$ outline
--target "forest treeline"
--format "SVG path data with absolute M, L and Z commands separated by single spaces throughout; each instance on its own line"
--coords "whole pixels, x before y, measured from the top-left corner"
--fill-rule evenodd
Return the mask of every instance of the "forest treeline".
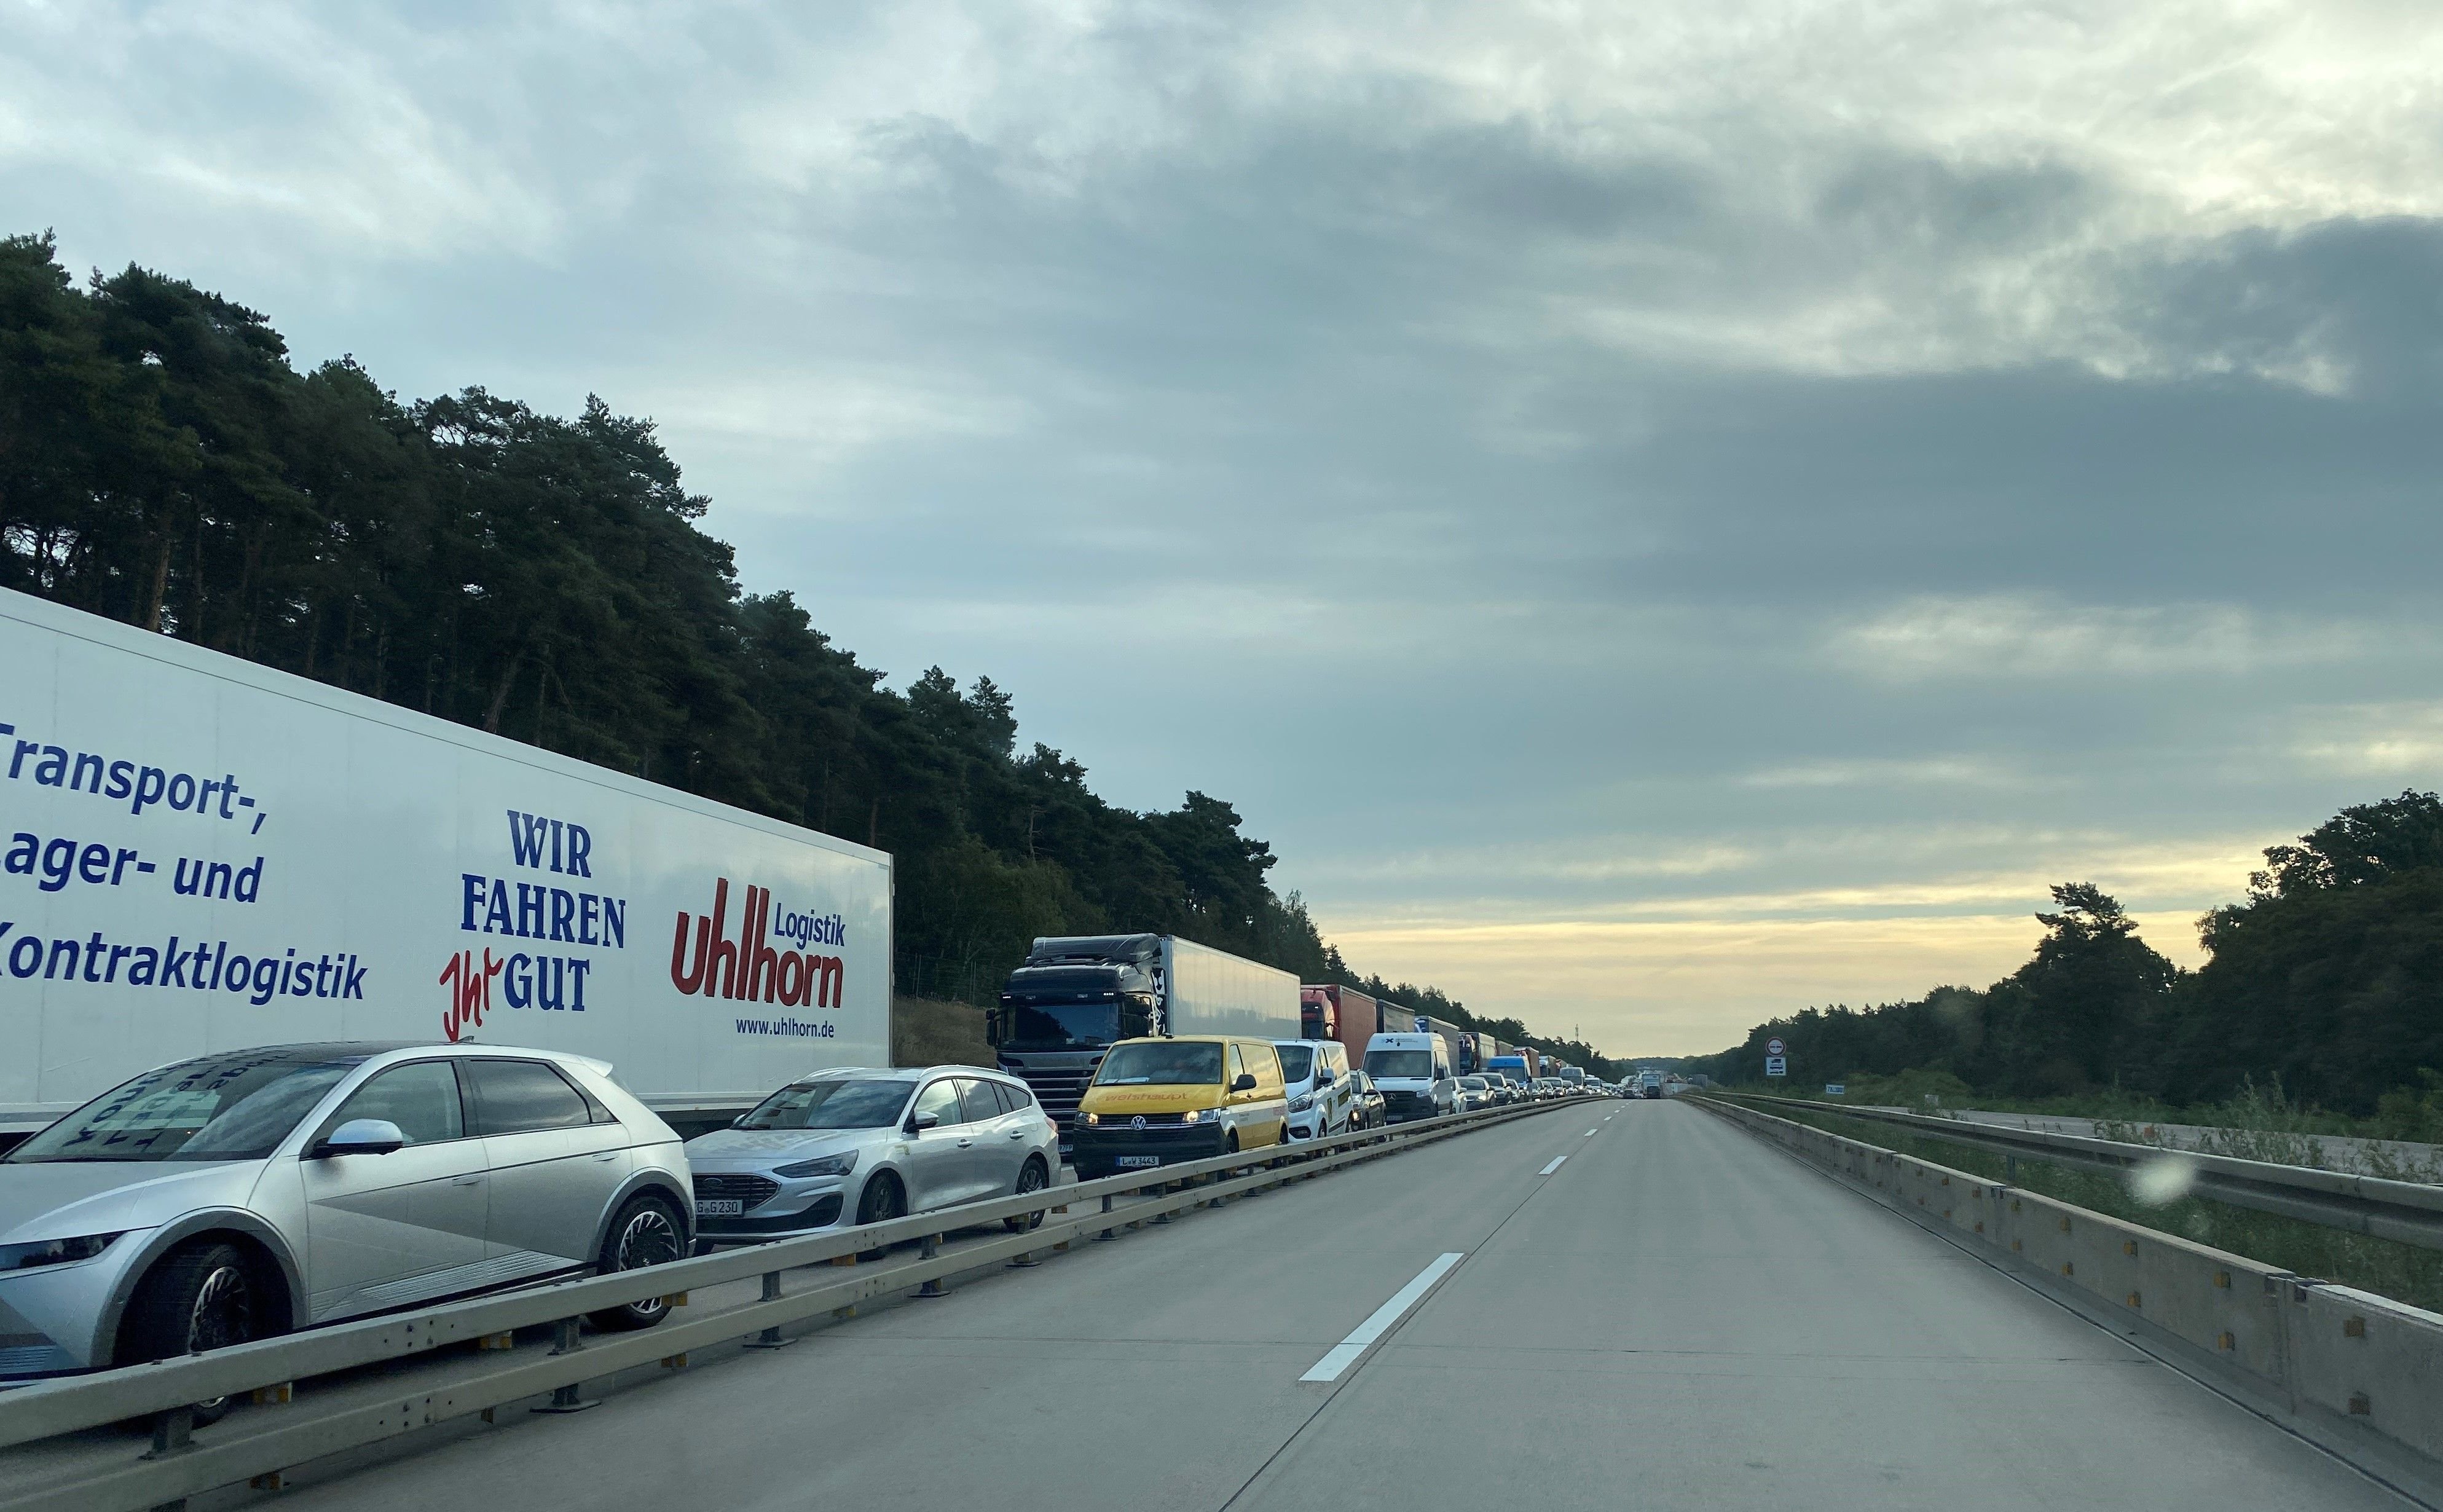
M 2409 790 L 2392 799 L 2348 807 L 2295 842 L 2270 847 L 2243 901 L 2213 910 L 2197 924 L 2207 960 L 2194 971 L 2180 969 L 2144 942 L 2119 902 L 2090 883 L 2053 887 L 2058 912 L 2036 914 L 2042 932 L 2030 961 L 1990 987 L 1939 986 L 1922 998 L 1866 1008 L 1814 1008 L 1755 1026 L 1739 1047 L 1682 1064 L 1729 1083 L 1761 1083 L 1765 1042 L 1779 1036 L 1789 1048 L 1789 1087 L 1810 1094 L 1821 1082 L 1923 1072 L 1956 1079 L 1965 1092 L 2002 1097 L 2051 1097 L 2112 1089 L 2180 1107 L 2225 1101 L 2252 1089 L 2305 1104 L 2443 1135 L 2443 797 Z
M 689 490 L 651 424 L 590 397 L 579 415 L 558 417 L 481 389 L 403 403 L 348 358 L 300 373 L 266 316 L 175 278 L 136 267 L 78 286 L 45 235 L 0 239 L 0 584 L 893 853 L 897 869 L 896 971 L 901 993 L 986 1003 L 1037 934 L 1166 931 L 1468 1023 L 1467 1010 L 1440 991 L 1357 974 L 1321 936 L 1297 895 L 1270 886 L 1276 857 L 1229 803 L 1192 790 L 1175 810 L 1141 814 L 1103 801 L 1076 760 L 1038 743 L 1021 749 L 1011 697 L 983 676 L 963 688 L 937 667 L 898 691 L 827 636 L 791 593 L 742 594 L 730 548 L 700 528 L 708 500 Z

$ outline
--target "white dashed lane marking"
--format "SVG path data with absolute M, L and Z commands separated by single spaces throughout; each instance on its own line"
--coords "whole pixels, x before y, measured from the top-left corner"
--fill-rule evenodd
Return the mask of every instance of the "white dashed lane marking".
M 1341 1374 L 1424 1297 L 1429 1288 L 1463 1259 L 1463 1252 L 1448 1252 L 1442 1255 L 1402 1288 L 1298 1379 L 1305 1382 L 1331 1382 Z

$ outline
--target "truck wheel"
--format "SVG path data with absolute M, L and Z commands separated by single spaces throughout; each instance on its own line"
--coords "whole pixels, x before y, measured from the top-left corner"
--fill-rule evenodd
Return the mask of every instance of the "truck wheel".
M 160 1260 L 139 1283 L 122 1323 L 117 1354 L 121 1364 L 147 1363 L 249 1341 L 263 1334 L 252 1269 L 246 1252 L 227 1242 L 202 1241 L 182 1246 Z M 193 1422 L 198 1427 L 219 1420 L 230 1409 L 230 1398 L 222 1396 L 192 1404 Z
M 669 1199 L 655 1193 L 639 1193 L 621 1206 L 610 1227 L 597 1265 L 598 1275 L 612 1275 L 685 1259 L 687 1251 L 682 1224 Z M 633 1331 L 653 1327 L 669 1314 L 668 1299 L 658 1295 L 587 1315 L 596 1327 L 608 1331 Z
M 1042 1162 L 1038 1158 L 1030 1157 L 1019 1175 L 1015 1195 L 1022 1196 L 1044 1189 L 1050 1182 Z M 1005 1226 L 1012 1234 L 1029 1232 L 1039 1226 L 1046 1211 L 1038 1209 L 1026 1214 L 1005 1218 Z

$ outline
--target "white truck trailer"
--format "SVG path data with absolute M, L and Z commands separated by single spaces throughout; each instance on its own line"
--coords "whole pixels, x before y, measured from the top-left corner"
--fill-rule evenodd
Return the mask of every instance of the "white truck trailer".
M 610 1061 L 628 1089 L 677 1122 L 744 1108 L 793 1077 L 828 1064 L 888 1064 L 892 947 L 891 864 L 889 855 L 17 593 L 0 589 L 0 1140 L 30 1130 L 145 1068 L 208 1051 L 295 1042 L 470 1040 L 568 1050 Z

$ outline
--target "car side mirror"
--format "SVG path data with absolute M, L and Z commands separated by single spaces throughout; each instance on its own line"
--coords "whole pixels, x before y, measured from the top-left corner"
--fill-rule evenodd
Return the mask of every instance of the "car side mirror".
M 909 1133 L 919 1133 L 940 1126 L 940 1117 L 931 1114 L 918 1114 L 910 1116 L 908 1126 Z
M 311 1158 L 354 1154 L 388 1154 L 402 1148 L 408 1143 L 403 1132 L 395 1123 L 381 1119 L 360 1118 L 347 1121 L 334 1130 L 308 1153 Z
M 1235 1093 L 1254 1090 L 1258 1084 L 1256 1077 L 1250 1073 L 1242 1073 L 1232 1082 L 1230 1090 Z

